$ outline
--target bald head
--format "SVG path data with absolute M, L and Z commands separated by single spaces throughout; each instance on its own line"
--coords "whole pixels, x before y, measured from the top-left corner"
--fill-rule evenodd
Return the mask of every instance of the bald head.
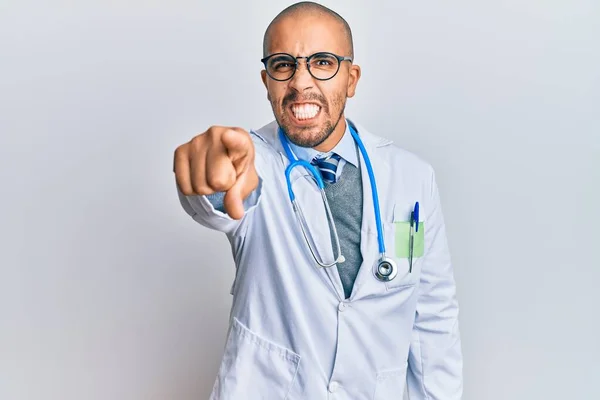
M 264 57 L 270 60 L 262 60 L 265 66 L 261 73 L 261 78 L 267 90 L 267 98 L 271 104 L 277 122 L 291 142 L 299 146 L 315 148 L 319 151 L 328 151 L 343 137 L 346 127 L 344 112 L 347 99 L 353 97 L 360 77 L 360 68 L 353 60 L 353 47 L 351 30 L 346 21 L 332 10 L 313 2 L 299 2 L 287 8 L 277 15 L 269 25 L 265 33 L 263 45 Z M 329 53 L 337 56 L 337 60 L 323 54 L 308 61 L 308 57 L 320 53 Z M 293 68 L 291 75 L 275 77 L 271 73 L 288 72 Z M 287 54 L 296 59 L 295 63 L 281 54 Z M 299 58 L 306 58 L 305 62 L 298 62 Z
M 288 7 L 278 14 L 270 23 L 265 32 L 263 42 L 263 57 L 269 56 L 271 39 L 275 26 L 281 22 L 289 18 L 298 18 L 308 16 L 318 17 L 331 20 L 332 24 L 336 24 L 339 29 L 348 52 L 344 55 L 354 58 L 352 33 L 350 27 L 345 19 L 331 9 L 317 3 L 307 1 L 303 1 L 292 5 Z

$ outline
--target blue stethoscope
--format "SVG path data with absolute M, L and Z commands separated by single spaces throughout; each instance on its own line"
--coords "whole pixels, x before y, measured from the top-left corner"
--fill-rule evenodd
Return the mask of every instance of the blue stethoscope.
M 294 211 L 299 221 L 302 233 L 314 260 L 322 267 L 327 268 L 346 261 L 341 253 L 341 249 L 339 239 L 331 211 L 325 194 L 324 185 L 320 172 L 312 165 L 306 161 L 297 159 L 289 146 L 288 141 L 281 127 L 279 130 L 279 137 L 282 145 L 290 162 L 285 171 L 287 185 L 289 196 L 293 206 Z M 302 166 L 308 170 L 316 182 L 321 194 L 329 223 L 332 228 L 335 245 L 335 253 L 338 253 L 333 262 L 327 263 L 319 259 L 316 252 L 311 243 L 305 218 L 301 208 L 295 197 L 290 179 L 291 171 L 297 166 Z M 377 279 L 384 282 L 391 281 L 396 277 L 398 270 L 396 263 L 391 259 L 386 256 L 382 225 L 376 183 L 371 163 L 366 150 L 354 126 L 349 122 L 350 132 L 359 148 L 365 162 L 369 177 L 372 193 L 378 238 L 379 254 L 379 260 L 375 267 L 374 272 Z

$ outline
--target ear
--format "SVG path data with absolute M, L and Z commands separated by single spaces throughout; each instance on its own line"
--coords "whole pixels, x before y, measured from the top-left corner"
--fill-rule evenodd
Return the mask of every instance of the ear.
M 352 64 L 349 70 L 348 84 L 347 89 L 347 97 L 350 98 L 354 96 L 356 91 L 356 87 L 360 78 L 361 74 L 361 71 L 360 66 L 356 65 L 357 64 Z
M 269 102 L 271 101 L 270 94 L 269 94 L 267 82 L 268 78 L 266 71 L 267 70 L 262 70 L 261 73 L 261 78 L 265 87 L 267 90 L 267 98 L 269 101 Z

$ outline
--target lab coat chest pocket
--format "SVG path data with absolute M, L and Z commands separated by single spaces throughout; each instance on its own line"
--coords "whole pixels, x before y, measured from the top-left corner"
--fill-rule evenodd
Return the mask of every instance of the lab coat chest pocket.
M 392 221 L 384 223 L 384 230 L 386 251 L 386 255 L 394 260 L 398 268 L 398 274 L 394 280 L 385 283 L 387 290 L 415 285 L 419 281 L 421 267 L 424 251 L 424 233 L 426 222 L 421 217 L 419 228 L 419 232 L 414 232 L 413 249 L 412 270 L 410 267 L 409 255 L 410 235 L 410 222 L 411 206 L 400 203 L 394 205 L 393 217 Z
M 224 354 L 216 382 L 210 400 L 247 399 L 260 399 L 264 398 L 282 400 L 287 399 L 288 393 L 294 382 L 299 365 L 300 356 L 292 351 L 259 336 L 250 330 L 234 317 L 227 341 Z
M 378 400 L 401 399 L 403 396 L 406 378 L 407 363 L 405 362 L 403 367 L 399 368 L 380 371 L 377 372 L 375 393 L 374 396 L 374 400 Z

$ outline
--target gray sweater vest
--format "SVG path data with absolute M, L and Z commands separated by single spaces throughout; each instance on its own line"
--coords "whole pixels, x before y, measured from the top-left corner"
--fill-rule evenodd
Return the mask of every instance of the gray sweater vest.
M 339 237 L 342 254 L 345 258 L 345 262 L 337 264 L 338 271 L 340 276 L 346 298 L 350 297 L 354 283 L 362 262 L 362 255 L 360 250 L 363 202 L 361 173 L 360 169 L 349 163 L 346 163 L 337 182 L 333 184 L 325 183 L 325 190 Z M 332 244 L 334 239 L 332 234 Z

